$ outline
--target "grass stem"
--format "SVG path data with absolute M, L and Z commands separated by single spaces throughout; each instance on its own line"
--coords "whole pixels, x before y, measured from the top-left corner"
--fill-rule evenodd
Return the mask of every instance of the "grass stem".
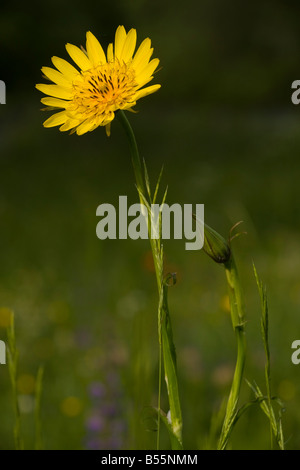
M 235 422 L 238 411 L 238 404 L 245 363 L 246 353 L 246 342 L 244 325 L 245 325 L 243 301 L 241 288 L 238 273 L 232 252 L 229 260 L 224 264 L 229 291 L 230 304 L 232 325 L 235 333 L 237 344 L 237 357 L 234 375 L 230 392 L 226 408 L 225 416 L 218 445 L 218 450 L 224 450 L 226 447 Z

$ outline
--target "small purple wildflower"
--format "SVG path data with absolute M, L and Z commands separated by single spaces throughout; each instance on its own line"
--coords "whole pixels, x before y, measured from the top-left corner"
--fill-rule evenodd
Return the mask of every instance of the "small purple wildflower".
M 124 448 L 126 432 L 127 426 L 125 420 L 122 419 L 122 387 L 120 378 L 117 373 L 109 373 L 106 378 L 105 382 L 100 382 L 96 381 L 91 383 L 88 388 L 88 392 L 91 400 L 91 408 L 85 424 L 86 428 L 86 432 L 85 445 L 87 449 L 96 450 L 119 450 Z

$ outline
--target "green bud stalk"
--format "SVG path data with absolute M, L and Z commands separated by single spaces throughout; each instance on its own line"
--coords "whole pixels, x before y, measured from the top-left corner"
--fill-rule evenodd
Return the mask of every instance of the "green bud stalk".
M 204 240 L 203 249 L 208 256 L 213 259 L 216 263 L 224 265 L 229 293 L 231 317 L 232 326 L 235 333 L 237 344 L 237 360 L 229 397 L 227 402 L 225 415 L 221 432 L 218 444 L 218 450 L 225 450 L 237 416 L 238 410 L 238 404 L 242 379 L 244 370 L 246 352 L 245 329 L 243 298 L 238 272 L 230 245 L 230 241 L 227 242 L 222 236 L 210 227 L 204 224 Z

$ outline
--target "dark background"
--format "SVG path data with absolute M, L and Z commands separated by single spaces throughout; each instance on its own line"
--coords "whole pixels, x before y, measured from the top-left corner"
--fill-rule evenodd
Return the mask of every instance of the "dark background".
M 178 2 L 135 1 L 9 2 L 0 9 L 0 79 L 7 83 L 7 104 L 0 107 L 0 307 L 14 310 L 18 345 L 20 350 L 19 391 L 26 448 L 34 447 L 33 385 L 38 366 L 43 363 L 45 370 L 41 418 L 46 449 L 110 448 L 154 448 L 156 439 L 150 407 L 157 405 L 157 375 L 156 288 L 147 241 L 99 241 L 96 236 L 96 207 L 105 201 L 117 206 L 119 195 L 127 195 L 130 203 L 138 202 L 128 145 L 119 123 L 114 120 L 110 139 L 101 127 L 81 137 L 41 127 L 47 115 L 41 111 L 40 94 L 34 85 L 42 81 L 41 66 L 51 66 L 51 55 L 68 59 L 64 44 L 85 45 L 85 32 L 91 30 L 105 47 L 112 40 L 118 24 L 137 29 L 138 43 L 150 36 L 161 67 L 153 82 L 162 84 L 161 90 L 137 103 L 138 114 L 128 115 L 154 185 L 163 164 L 162 192 L 168 185 L 168 203 L 205 203 L 205 221 L 226 237 L 232 225 L 241 220 L 247 235 L 236 239 L 234 246 L 246 298 L 248 357 L 244 376 L 251 381 L 255 380 L 264 391 L 264 353 L 260 333 L 260 304 L 252 269 L 253 260 L 268 291 L 270 315 L 270 339 L 273 393 L 286 403 L 283 424 L 288 449 L 300 449 L 300 367 L 291 363 L 291 343 L 300 336 L 300 244 L 299 235 L 300 109 L 291 103 L 291 83 L 300 78 L 300 7 L 298 1 L 257 1 L 247 2 L 214 0 Z M 235 344 L 227 308 L 225 276 L 222 267 L 213 263 L 204 253 L 184 250 L 184 241 L 165 242 L 166 269 L 177 272 L 178 282 L 169 295 L 177 355 L 186 449 L 205 448 L 212 416 L 228 392 L 235 358 Z M 232 438 L 232 449 L 269 448 L 269 424 L 259 409 L 254 407 L 238 424 Z M 7 366 L 0 367 L 0 448 L 13 448 L 13 414 Z M 242 392 L 242 403 L 253 398 L 245 383 Z M 170 446 L 163 432 L 162 446 Z M 162 405 L 167 412 L 165 394 Z M 6 339 L 4 327 L 0 339 Z

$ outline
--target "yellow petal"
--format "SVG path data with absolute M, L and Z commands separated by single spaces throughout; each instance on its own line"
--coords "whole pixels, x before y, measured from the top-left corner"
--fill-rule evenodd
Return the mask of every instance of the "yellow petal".
M 121 54 L 120 59 L 126 63 L 131 60 L 136 46 L 136 42 L 137 36 L 136 31 L 135 29 L 131 29 L 127 35 L 127 36 L 124 43 L 123 49 Z
M 107 60 L 108 62 L 112 62 L 114 59 L 113 49 L 113 45 L 111 42 L 108 46 L 107 51 Z
M 66 49 L 68 53 L 75 63 L 79 66 L 81 70 L 85 71 L 90 69 L 91 67 L 92 69 L 92 64 L 88 57 L 86 55 L 81 49 L 74 45 L 68 43 L 67 45 L 66 43 Z
M 105 115 L 105 116 L 99 124 L 99 125 L 104 126 L 106 126 L 111 123 L 111 122 L 114 118 L 115 116 L 114 111 L 113 113 L 112 111 Z
M 67 116 L 64 110 L 53 115 L 49 118 L 43 123 L 43 126 L 49 128 L 47 127 L 52 127 L 63 124 L 66 121 L 67 117 Z
M 148 64 L 153 53 L 153 48 L 150 48 L 144 55 L 140 57 L 138 61 L 134 59 L 133 60 L 131 64 L 131 66 L 135 71 L 136 74 L 140 73 Z
M 37 89 L 45 94 L 58 98 L 67 99 L 67 100 L 72 98 L 72 93 L 70 89 L 65 88 L 58 85 L 37 84 L 36 87 Z
M 110 137 L 111 133 L 111 123 L 112 122 L 108 123 L 105 127 L 107 137 Z
M 153 73 L 157 67 L 159 63 L 159 59 L 152 59 L 149 63 L 144 69 L 139 72 L 137 72 L 136 79 L 137 83 L 141 86 L 147 82 L 148 82 Z
M 151 77 L 145 77 L 145 79 L 144 80 L 139 82 L 139 87 L 138 87 L 139 89 L 143 87 L 153 79 L 153 76 L 149 76 Z
M 88 119 L 82 123 L 77 127 L 76 131 L 77 135 L 82 135 L 88 132 L 93 128 L 95 124 L 95 120 L 93 119 Z
M 63 132 L 66 131 L 67 131 L 76 127 L 80 124 L 80 121 L 75 119 L 67 119 L 65 123 L 58 129 Z
M 136 105 L 136 101 L 131 101 L 126 103 L 125 103 L 122 105 L 120 105 L 120 109 L 124 110 L 128 110 Z
M 145 38 L 147 39 L 143 40 L 136 53 L 133 59 L 132 66 L 132 67 L 136 68 L 138 67 L 140 63 L 144 58 L 149 56 L 148 62 L 150 58 L 153 51 L 153 49 L 151 49 L 151 41 L 149 38 Z
M 120 60 L 122 51 L 124 46 L 124 43 L 126 39 L 126 32 L 124 26 L 119 26 L 116 31 L 115 36 L 115 58 L 116 58 Z
M 91 62 L 92 62 L 94 66 L 100 64 L 105 64 L 106 62 L 106 58 L 105 54 L 101 45 L 94 35 L 89 31 L 86 35 L 87 39 L 86 43 L 87 53 Z
M 62 100 L 57 98 L 49 97 L 45 97 L 41 99 L 41 101 L 42 103 L 48 106 L 61 108 L 65 108 L 68 106 L 69 102 L 69 101 Z
M 79 74 L 78 70 L 75 67 L 65 60 L 55 56 L 54 55 L 51 59 L 53 64 L 60 72 L 71 80 L 74 80 Z
M 143 90 L 140 90 L 136 93 L 135 98 L 136 101 L 141 98 L 153 93 L 157 91 L 161 86 L 160 84 L 156 84 L 158 85 L 154 85 L 141 89 Z
M 45 76 L 53 82 L 64 87 L 71 87 L 72 81 L 68 78 L 67 78 L 62 74 L 56 70 L 52 68 L 48 67 L 42 67 L 41 71 Z

